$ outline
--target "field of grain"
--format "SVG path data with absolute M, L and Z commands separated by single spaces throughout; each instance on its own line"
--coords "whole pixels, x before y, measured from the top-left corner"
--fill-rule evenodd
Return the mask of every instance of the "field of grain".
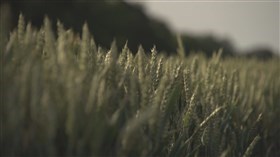
M 20 17 L 17 29 L 11 33 L 8 41 L 1 50 L 1 156 L 173 156 L 185 156 L 189 157 L 202 156 L 209 157 L 218 156 L 222 157 L 257 156 L 280 156 L 280 127 L 279 123 L 280 115 L 280 67 L 279 58 L 263 61 L 240 58 L 220 58 L 222 50 L 218 50 L 212 58 L 207 58 L 200 54 L 185 56 L 184 50 L 179 41 L 178 51 L 176 55 L 167 56 L 157 51 L 155 46 L 150 52 L 145 52 L 141 46 L 135 56 L 126 46 L 119 52 L 114 41 L 109 51 L 97 46 L 85 23 L 81 36 L 70 30 L 65 30 L 61 23 L 57 21 L 57 31 L 52 30 L 50 22 L 46 17 L 43 28 L 33 28 L 30 23 L 26 25 L 22 15 Z

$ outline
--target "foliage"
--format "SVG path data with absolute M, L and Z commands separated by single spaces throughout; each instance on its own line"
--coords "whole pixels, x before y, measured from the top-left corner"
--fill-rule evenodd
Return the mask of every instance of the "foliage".
M 178 49 L 178 55 L 168 57 L 158 52 L 155 46 L 147 55 L 140 45 L 137 55 L 132 54 L 126 44 L 120 53 L 117 49 L 114 41 L 109 51 L 96 46 L 95 42 L 89 31 L 87 24 L 83 26 L 81 38 L 71 30 L 66 30 L 61 23 L 57 22 L 57 38 L 53 33 L 50 22 L 46 17 L 43 28 L 35 29 L 29 24 L 25 24 L 24 18 L 20 16 L 17 29 L 11 33 L 9 40 L 1 54 L 2 75 L 1 80 L 1 147 L 1 155 L 6 156 L 279 156 L 280 127 L 278 123 L 280 112 L 280 70 L 279 59 L 274 59 L 264 62 L 259 62 L 253 59 L 220 59 L 222 51 L 218 51 L 210 60 L 202 55 L 182 57 L 182 48 Z
M 4 5 L 6 3 L 10 8 L 12 13 L 11 18 L 12 26 L 16 27 L 18 16 L 20 13 L 24 14 L 27 20 L 31 22 L 33 26 L 39 27 L 43 24 L 44 16 L 48 15 L 51 20 L 56 20 L 58 19 L 63 20 L 65 28 L 71 28 L 76 32 L 81 32 L 82 24 L 86 21 L 90 27 L 88 28 L 94 35 L 97 44 L 109 49 L 113 39 L 116 39 L 119 50 L 121 49 L 127 40 L 129 41 L 127 45 L 133 52 L 137 52 L 138 45 L 142 44 L 145 50 L 152 49 L 153 44 L 156 44 L 160 50 L 164 50 L 168 52 L 175 51 L 176 49 L 176 41 L 167 25 L 160 20 L 152 19 L 144 13 L 144 8 L 138 5 L 133 5 L 120 0 L 93 0 L 58 0 L 22 0 L 18 1 L 2 0 Z
M 8 28 L 11 30 L 17 26 L 18 18 L 18 14 L 23 13 L 27 20 L 31 22 L 33 26 L 39 28 L 43 23 L 44 16 L 48 15 L 49 19 L 56 20 L 58 19 L 63 20 L 65 28 L 70 28 L 77 32 L 82 33 L 82 24 L 86 21 L 89 26 L 89 31 L 93 33 L 96 44 L 109 49 L 112 41 L 116 38 L 116 43 L 119 50 L 123 47 L 127 40 L 128 41 L 127 45 L 134 55 L 136 53 L 140 43 L 146 51 L 151 49 L 154 44 L 157 45 L 157 49 L 168 54 L 172 54 L 172 52 L 176 52 L 176 33 L 171 30 L 165 22 L 153 17 L 149 17 L 145 12 L 145 8 L 139 4 L 127 3 L 130 1 L 118 0 L 93 0 L 67 0 L 69 1 L 61 0 L 20 0 L 15 1 L 7 0 L 2 0 L 0 4 L 1 16 L 1 27 L 5 29 Z M 258 58 L 262 60 L 266 59 L 270 59 L 274 57 L 279 57 L 277 53 L 266 47 L 256 47 L 251 50 L 247 50 L 243 52 L 237 49 L 230 39 L 226 38 L 220 38 L 213 34 L 206 34 L 196 35 L 189 32 L 184 32 L 181 34 L 182 38 L 182 45 L 185 49 L 185 55 L 189 55 L 189 52 L 195 52 L 200 51 L 210 58 L 213 54 L 213 50 L 221 48 L 225 49 L 221 57 L 240 57 Z M 52 24 L 53 28 L 55 28 L 55 24 Z

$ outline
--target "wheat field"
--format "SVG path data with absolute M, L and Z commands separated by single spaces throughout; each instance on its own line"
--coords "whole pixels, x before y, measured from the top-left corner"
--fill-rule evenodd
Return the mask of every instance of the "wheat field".
M 140 45 L 138 52 L 132 53 L 125 45 L 122 50 L 118 51 L 115 40 L 109 50 L 104 49 L 95 44 L 94 38 L 90 33 L 86 23 L 83 27 L 82 35 L 78 35 L 70 29 L 66 30 L 61 22 L 57 21 L 57 30 L 53 30 L 49 19 L 45 18 L 44 25 L 40 28 L 33 28 L 31 24 L 25 24 L 24 16 L 20 15 L 17 29 L 10 33 L 10 37 L 1 50 L 1 156 L 160 156 L 215 157 L 280 156 L 280 127 L 279 123 L 280 113 L 280 68 L 279 57 L 266 61 L 259 61 L 255 59 L 233 58 L 220 58 L 222 50 L 218 50 L 211 58 L 207 58 L 201 54 L 186 56 L 180 39 L 177 54 L 167 56 L 157 51 L 156 46 L 147 53 Z

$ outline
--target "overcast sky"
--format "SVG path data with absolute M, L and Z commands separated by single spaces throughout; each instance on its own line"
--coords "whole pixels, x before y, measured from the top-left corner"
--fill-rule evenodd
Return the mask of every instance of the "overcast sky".
M 145 0 L 140 0 L 136 2 L 142 4 L 146 10 L 147 14 L 164 20 L 173 30 L 181 32 L 188 32 L 194 34 L 200 35 L 212 33 L 220 38 L 230 38 L 238 50 L 244 51 L 254 47 L 269 47 L 280 54 L 279 49 L 279 26 L 280 22 L 279 17 L 279 0 L 269 1 L 271 0 L 249 0 L 245 1 L 235 0 L 218 0 L 214 1 L 204 0 L 205 1 L 195 0 L 190 1 L 186 0 Z

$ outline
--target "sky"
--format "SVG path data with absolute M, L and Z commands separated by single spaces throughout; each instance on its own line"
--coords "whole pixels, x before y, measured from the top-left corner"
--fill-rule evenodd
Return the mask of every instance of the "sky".
M 191 0 L 193 1 L 185 0 L 139 0 L 132 3 L 138 3 L 144 6 L 147 14 L 162 20 L 169 25 L 172 30 L 179 32 L 184 32 L 196 35 L 212 34 L 222 39 L 230 39 L 235 47 L 240 51 L 245 51 L 253 48 L 266 47 L 270 48 L 280 55 L 279 46 L 279 38 L 280 34 L 279 29 L 280 22 L 279 15 L 279 8 L 280 4 L 279 0 L 270 1 L 272 0 L 218 0 Z

